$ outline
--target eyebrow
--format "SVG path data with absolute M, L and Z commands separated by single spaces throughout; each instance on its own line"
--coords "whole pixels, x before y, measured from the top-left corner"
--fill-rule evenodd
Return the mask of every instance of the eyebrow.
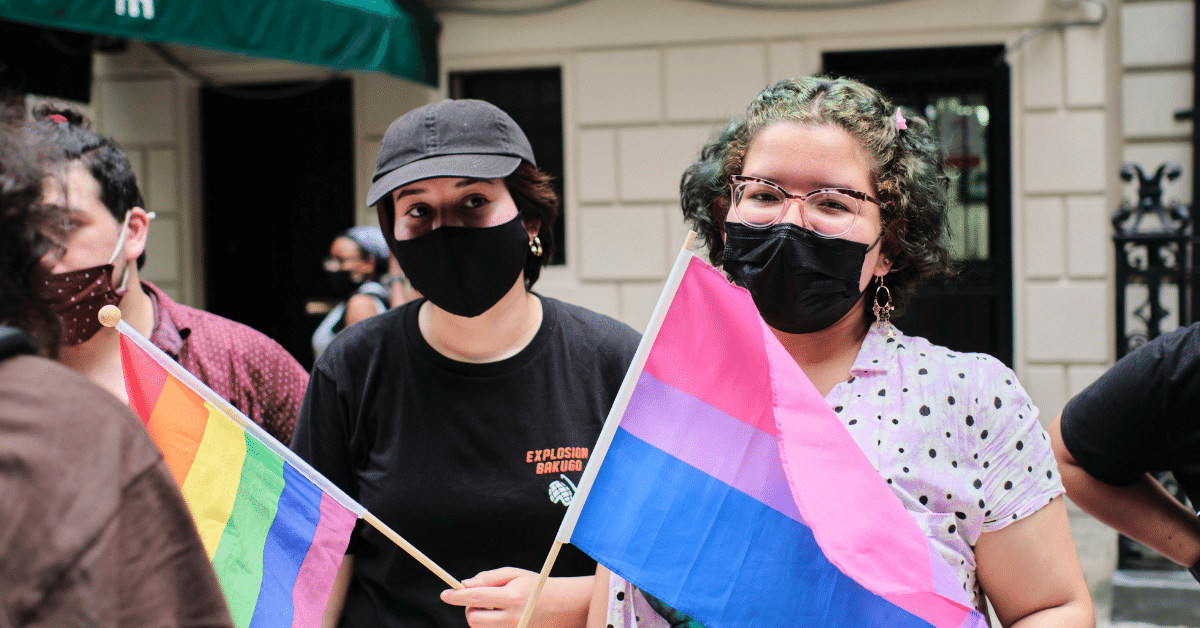
M 479 183 L 483 183 L 489 181 L 488 179 L 470 178 L 463 178 L 455 184 L 454 188 L 464 188 Z M 416 188 L 406 188 L 401 190 L 394 200 L 398 200 L 407 196 L 424 193 L 428 190 L 418 187 Z
M 830 184 L 826 182 L 813 187 L 810 191 L 825 189 L 839 189 L 855 191 L 859 191 L 853 186 L 845 184 Z M 782 184 L 775 180 L 770 178 L 756 175 L 743 174 L 742 176 L 746 176 L 752 178 L 768 182 L 790 193 Z M 867 192 L 861 192 L 865 194 L 871 194 Z

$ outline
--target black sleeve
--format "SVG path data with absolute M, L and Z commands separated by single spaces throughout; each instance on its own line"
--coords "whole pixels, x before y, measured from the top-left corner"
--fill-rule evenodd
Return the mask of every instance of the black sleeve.
M 1096 479 L 1115 486 L 1129 486 L 1147 472 L 1171 469 L 1178 462 L 1177 445 L 1194 439 L 1195 421 L 1191 418 L 1200 400 L 1200 323 L 1162 336 L 1128 354 L 1097 380 L 1068 402 L 1062 413 L 1061 428 L 1064 445 L 1081 467 Z
M 290 448 L 317 471 L 344 491 L 354 500 L 359 500 L 357 466 L 351 442 L 353 432 L 351 410 L 338 386 L 337 377 L 327 372 L 323 366 L 324 361 L 319 361 L 310 378 L 296 424 Z M 346 554 L 353 554 L 354 540 L 353 536 Z

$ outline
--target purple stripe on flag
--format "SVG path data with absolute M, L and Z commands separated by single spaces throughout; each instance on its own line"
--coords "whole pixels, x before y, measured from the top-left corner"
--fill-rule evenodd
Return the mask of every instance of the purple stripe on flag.
M 949 599 L 960 599 L 962 595 L 962 584 L 946 560 L 929 541 L 930 560 L 932 567 L 935 592 Z
M 642 372 L 620 425 L 632 435 L 748 495 L 794 520 L 803 523 L 791 493 L 780 459 L 777 438 L 662 382 L 647 372 Z
M 321 516 L 312 540 L 296 580 L 296 585 L 292 592 L 294 612 L 291 625 L 296 628 L 314 626 L 320 626 L 334 578 L 343 560 L 351 531 L 358 517 L 335 500 L 327 493 L 322 493 L 320 506 Z

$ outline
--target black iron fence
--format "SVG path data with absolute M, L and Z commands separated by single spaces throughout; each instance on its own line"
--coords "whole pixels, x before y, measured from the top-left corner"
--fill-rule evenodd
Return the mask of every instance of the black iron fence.
M 1164 333 L 1193 322 L 1200 310 L 1195 301 L 1200 295 L 1193 283 L 1200 266 L 1196 257 L 1200 252 L 1194 233 L 1189 207 L 1176 201 L 1163 201 L 1163 182 L 1176 180 L 1182 172 L 1178 164 L 1161 164 L 1154 172 L 1148 175 L 1137 164 L 1124 164 L 1119 172 L 1123 181 L 1132 182 L 1137 178 L 1138 190 L 1136 203 L 1123 200 L 1112 216 L 1115 267 L 1116 359 Z M 1119 536 L 1118 569 L 1149 570 L 1177 570 L 1182 569 L 1156 552 L 1124 536 Z M 1186 504 L 1186 498 L 1171 474 L 1167 472 L 1155 475 L 1168 491 Z

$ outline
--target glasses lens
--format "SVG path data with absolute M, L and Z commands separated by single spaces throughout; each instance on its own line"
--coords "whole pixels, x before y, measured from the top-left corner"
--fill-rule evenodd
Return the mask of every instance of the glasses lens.
M 814 194 L 805 199 L 804 206 L 806 220 L 810 229 L 820 235 L 828 237 L 837 237 L 843 235 L 849 231 L 853 225 L 859 211 L 859 205 L 857 200 L 847 195 L 835 192 L 825 192 L 821 191 Z
M 765 226 L 776 222 L 781 215 L 786 205 L 787 196 L 782 190 L 770 184 L 756 181 L 743 181 L 735 184 L 733 195 L 733 207 L 738 219 L 747 224 L 758 226 Z

